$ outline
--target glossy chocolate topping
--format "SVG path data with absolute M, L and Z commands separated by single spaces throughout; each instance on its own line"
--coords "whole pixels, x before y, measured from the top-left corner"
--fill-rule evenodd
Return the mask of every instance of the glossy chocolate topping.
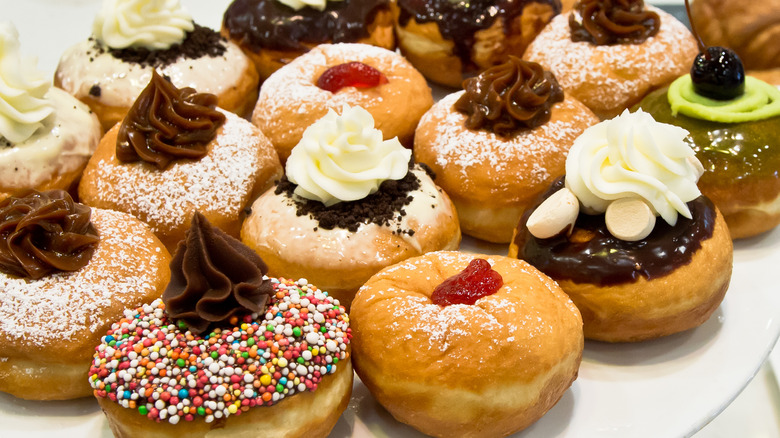
M 321 11 L 307 6 L 297 11 L 275 0 L 234 0 L 225 13 L 223 19 L 223 26 L 228 32 L 231 38 L 239 41 L 257 51 L 263 49 L 288 50 L 297 51 L 307 49 L 303 43 L 316 44 L 326 43 L 355 42 L 368 36 L 368 26 L 374 19 L 377 12 L 383 9 L 388 9 L 389 0 L 346 0 L 327 3 L 325 10 Z
M 31 191 L 27 193 L 7 198 L 0 203 L 0 271 L 18 277 L 38 279 L 50 273 L 60 271 L 75 271 L 83 267 L 89 262 L 99 239 L 97 231 L 90 221 L 91 211 L 90 207 L 74 202 L 67 192 L 60 190 L 52 190 L 44 192 Z
M 644 0 L 580 0 L 574 7 L 569 17 L 572 41 L 586 41 L 598 45 L 623 44 L 639 44 L 657 33 L 660 27 L 660 17 L 654 12 L 645 9 Z
M 620 240 L 612 236 L 606 228 L 603 215 L 579 215 L 572 236 L 562 235 L 547 239 L 537 239 L 530 234 L 524 225 L 535 207 L 525 212 L 522 218 L 513 242 L 518 248 L 518 258 L 525 260 L 555 280 L 570 280 L 576 283 L 590 283 L 602 286 L 630 283 L 642 277 L 650 280 L 669 274 L 677 268 L 690 262 L 694 254 L 701 246 L 701 242 L 712 237 L 716 218 L 715 208 L 709 199 L 702 196 L 688 203 L 693 219 L 679 217 L 676 226 L 670 226 L 664 221 L 658 221 L 650 235 L 643 240 L 632 242 Z M 552 186 L 539 200 L 536 206 L 563 186 L 563 178 L 555 181 Z
M 465 65 L 470 65 L 471 49 L 474 43 L 474 34 L 493 25 L 497 17 L 504 17 L 505 34 L 511 21 L 522 13 L 528 3 L 538 3 L 550 5 L 553 10 L 553 15 L 558 15 L 561 11 L 561 1 L 547 0 L 396 0 L 400 11 L 398 22 L 402 26 L 406 26 L 409 20 L 413 18 L 419 23 L 425 23 L 432 22 L 436 23 L 442 36 L 455 44 L 455 53 Z
M 209 224 L 205 217 L 196 212 L 185 238 L 179 245 L 171 263 L 171 279 L 162 297 L 169 315 L 183 323 L 192 333 L 201 334 L 216 325 L 229 324 L 232 317 L 264 312 L 267 299 L 273 292 L 270 280 L 263 278 L 268 269 L 260 257 L 241 242 Z
M 563 91 L 552 73 L 543 69 L 538 63 L 525 61 L 511 55 L 505 63 L 491 68 L 477 76 L 464 81 L 464 93 L 454 104 L 455 109 L 469 116 L 464 125 L 470 129 L 487 129 L 502 137 L 507 137 L 517 130 L 523 128 L 534 128 L 547 122 L 550 118 L 550 109 L 554 103 L 562 101 L 564 97 Z
M 225 116 L 215 109 L 218 98 L 214 94 L 198 93 L 190 87 L 179 89 L 154 71 L 152 79 L 136 100 L 121 125 L 117 138 L 116 154 L 119 161 L 132 162 L 141 160 L 155 164 L 160 169 L 164 169 L 172 160 L 184 158 L 197 159 L 206 155 L 208 143 L 214 138 L 217 130 L 225 120 Z

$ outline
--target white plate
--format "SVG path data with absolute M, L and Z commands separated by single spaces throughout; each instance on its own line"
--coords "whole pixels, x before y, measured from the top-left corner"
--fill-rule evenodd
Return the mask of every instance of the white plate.
M 710 320 L 697 329 L 655 341 L 626 345 L 615 345 L 587 342 L 579 378 L 561 400 L 544 418 L 516 436 L 521 437 L 667 437 L 692 435 L 724 409 L 739 393 L 756 373 L 780 334 L 780 296 L 776 292 L 780 276 L 780 229 L 763 236 L 737 243 L 732 283 L 723 303 Z M 86 37 L 99 2 L 95 0 L 28 0 L 24 2 L 0 0 L 0 10 L 19 27 L 23 54 L 39 56 L 41 70 L 53 72 L 59 56 L 66 47 Z M 110 437 L 111 433 L 96 403 L 90 399 L 65 402 L 28 402 L 0 393 L 0 435 L 35 437 Z M 377 404 L 361 383 L 356 382 L 349 407 L 330 436 L 337 437 L 420 436 L 417 432 L 397 422 Z M 228 0 L 185 1 L 199 23 L 217 28 Z M 470 251 L 504 254 L 507 248 L 466 239 L 463 248 Z

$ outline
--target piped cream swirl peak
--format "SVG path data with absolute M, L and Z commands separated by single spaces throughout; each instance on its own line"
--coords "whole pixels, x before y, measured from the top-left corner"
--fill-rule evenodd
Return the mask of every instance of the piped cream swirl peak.
M 659 15 L 646 9 L 643 0 L 579 0 L 574 6 L 568 21 L 571 29 L 571 39 L 576 42 L 585 41 L 598 45 L 623 44 L 639 44 L 657 34 L 661 23 Z
M 75 202 L 67 192 L 60 190 L 52 190 L 45 192 L 31 191 L 4 199 L 0 204 L 0 272 L 24 278 L 38 279 L 53 272 L 64 271 L 75 271 L 87 265 L 99 240 L 97 230 L 90 221 L 91 213 L 90 207 Z
M 144 161 L 155 164 L 160 169 L 164 169 L 171 161 L 182 158 L 199 159 L 207 154 L 207 145 L 215 136 L 218 129 L 225 121 L 225 115 L 215 109 L 217 101 L 216 95 L 205 93 L 198 93 L 192 88 L 179 89 L 161 76 L 155 70 L 148 86 L 141 92 L 121 124 L 117 137 L 116 155 L 119 160 L 125 162 Z
M 744 92 L 741 96 L 728 100 L 721 100 L 711 99 L 696 93 L 690 75 L 684 75 L 674 81 L 669 87 L 667 96 L 673 115 L 679 113 L 692 118 L 722 123 L 738 123 L 763 120 L 768 118 L 780 116 L 780 90 L 772 85 L 750 76 L 745 77 L 745 87 Z
M 468 115 L 464 125 L 470 129 L 486 129 L 506 138 L 519 129 L 524 128 L 532 129 L 545 123 L 550 119 L 550 108 L 556 103 L 564 100 L 564 94 L 554 75 L 537 63 L 521 60 L 513 55 L 505 63 L 492 67 L 476 77 L 467 79 L 463 84 L 465 92 L 454 104 L 455 110 Z
M 340 115 L 333 110 L 305 130 L 301 140 L 292 151 L 286 163 L 286 177 L 297 186 L 294 193 L 303 198 L 319 201 L 328 206 L 341 202 L 359 200 L 377 191 L 384 180 L 401 180 L 408 173 L 411 150 L 404 148 L 396 138 L 383 140 L 382 132 L 374 127 L 374 120 L 370 113 L 361 107 L 350 107 L 345 105 Z
M 171 279 L 162 297 L 169 315 L 183 323 L 191 332 L 200 334 L 220 324 L 231 324 L 231 318 L 253 313 L 264 313 L 267 300 L 274 291 L 270 281 L 265 275 L 268 269 L 262 259 L 252 250 L 241 242 L 212 226 L 202 214 L 196 212 L 185 238 L 179 245 L 171 263 Z
M 690 219 L 691 213 L 686 203 L 701 195 L 696 183 L 700 175 L 700 165 L 693 151 L 684 141 L 688 131 L 675 126 L 656 122 L 652 116 L 640 110 L 634 113 L 625 111 L 618 117 L 587 128 L 575 141 L 566 160 L 566 187 L 573 192 L 585 209 L 602 214 L 613 201 L 623 198 L 641 198 L 670 225 L 675 225 L 679 213 Z
M 43 124 L 43 120 L 53 113 L 53 104 L 44 97 L 52 84 L 36 67 L 37 60 L 33 58 L 22 58 L 19 52 L 20 45 L 18 32 L 11 22 L 0 22 L 0 135 L 12 143 L 23 142 L 33 135 Z
M 191 14 L 183 8 L 179 0 L 104 0 L 101 11 L 97 15 L 93 24 L 93 35 L 109 47 L 115 49 L 119 49 L 131 47 L 153 50 L 166 49 L 183 41 L 187 33 L 195 29 Z
M 297 11 L 307 6 L 314 8 L 320 11 L 324 10 L 326 6 L 328 1 L 344 1 L 342 0 L 277 0 L 278 2 L 283 4 Z

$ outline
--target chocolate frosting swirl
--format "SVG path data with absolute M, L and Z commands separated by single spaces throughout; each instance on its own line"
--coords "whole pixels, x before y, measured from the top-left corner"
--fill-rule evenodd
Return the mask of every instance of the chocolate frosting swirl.
M 465 80 L 463 84 L 465 92 L 454 104 L 456 110 L 468 115 L 464 126 L 470 129 L 487 129 L 502 137 L 507 137 L 519 129 L 524 128 L 532 129 L 545 123 L 550 119 L 550 109 L 552 105 L 565 99 L 563 91 L 552 73 L 543 69 L 538 63 L 525 61 L 511 55 L 507 62 L 489 69 L 478 76 Z
M 17 277 L 37 279 L 55 271 L 75 271 L 83 267 L 89 262 L 99 239 L 96 228 L 90 221 L 91 211 L 90 207 L 75 202 L 67 192 L 60 190 L 52 190 L 44 192 L 32 191 L 7 198 L 0 203 L 0 271 Z
M 571 38 L 573 42 L 585 41 L 600 45 L 623 44 L 639 44 L 657 33 L 660 27 L 660 18 L 657 13 L 646 10 L 643 0 L 580 0 L 574 7 L 569 17 L 569 23 L 571 31 Z
M 179 89 L 153 70 L 152 79 L 136 100 L 122 123 L 117 138 L 116 154 L 119 161 L 132 162 L 141 160 L 155 164 L 160 169 L 164 169 L 171 161 L 182 158 L 199 159 L 207 154 L 207 145 L 215 137 L 217 129 L 225 122 L 225 116 L 215 109 L 218 99 L 214 94 L 198 93 L 190 87 Z
M 263 313 L 268 298 L 273 292 L 270 280 L 264 278 L 268 268 L 257 254 L 239 241 L 211 225 L 203 215 L 196 212 L 186 236 L 180 243 L 171 262 L 171 279 L 162 297 L 169 315 L 183 323 L 194 333 L 201 334 L 216 325 L 229 324 L 232 317 L 253 313 Z

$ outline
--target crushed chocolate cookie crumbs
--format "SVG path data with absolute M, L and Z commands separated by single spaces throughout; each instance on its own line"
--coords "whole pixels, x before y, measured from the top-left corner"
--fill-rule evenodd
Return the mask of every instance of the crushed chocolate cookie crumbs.
M 318 223 L 319 227 L 328 230 L 336 228 L 342 228 L 353 232 L 357 230 L 361 224 L 368 224 L 372 223 L 382 226 L 391 226 L 405 214 L 404 207 L 412 202 L 412 198 L 409 193 L 420 188 L 421 183 L 415 174 L 410 171 L 402 180 L 388 180 L 383 182 L 377 192 L 357 201 L 341 202 L 326 208 L 321 202 L 304 199 L 293 195 L 296 185 L 289 181 L 285 176 L 278 183 L 275 190 L 276 194 L 285 193 L 295 203 L 298 216 L 311 215 Z M 414 235 L 414 230 L 399 228 L 393 232 L 397 234 L 406 234 L 410 236 Z M 410 170 L 414 165 L 410 163 Z
M 99 85 L 95 84 L 90 87 L 89 91 L 89 95 L 100 98 L 101 94 L 101 89 Z
M 227 49 L 226 40 L 217 32 L 209 28 L 195 24 L 194 30 L 188 33 L 183 42 L 164 50 L 151 50 L 144 48 L 107 49 L 112 56 L 125 62 L 138 64 L 142 66 L 163 67 L 176 62 L 179 58 L 196 59 L 206 56 L 215 57 L 223 55 Z M 96 49 L 101 51 L 107 50 L 98 46 L 96 41 Z

